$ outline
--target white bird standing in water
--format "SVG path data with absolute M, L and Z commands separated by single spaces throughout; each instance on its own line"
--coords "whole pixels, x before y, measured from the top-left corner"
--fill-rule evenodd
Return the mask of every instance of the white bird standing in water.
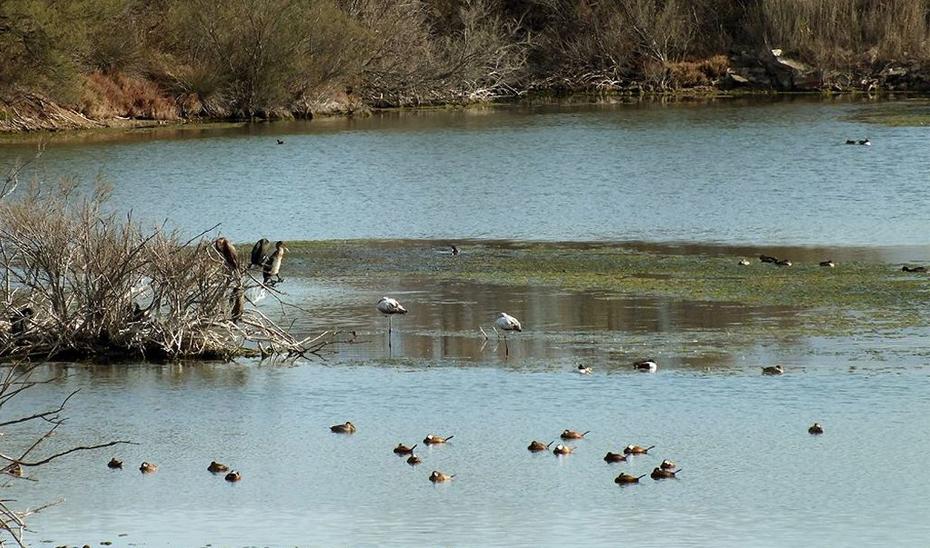
M 407 313 L 407 309 L 399 303 L 396 299 L 385 296 L 378 301 L 376 306 L 377 310 L 383 314 L 387 315 L 389 319 L 389 337 L 392 330 L 392 319 L 393 315 L 398 314 L 402 315 Z
M 509 355 L 509 346 L 508 348 L 506 333 L 510 331 L 522 332 L 522 327 L 519 321 L 514 317 L 504 312 L 500 312 L 495 324 L 498 329 L 504 332 L 503 336 L 505 344 L 505 355 Z

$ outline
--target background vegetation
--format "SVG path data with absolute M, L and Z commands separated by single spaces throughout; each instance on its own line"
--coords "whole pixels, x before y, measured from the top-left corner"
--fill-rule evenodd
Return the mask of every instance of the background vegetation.
M 1 0 L 0 5 L 0 94 L 9 105 L 14 97 L 31 92 L 72 107 L 90 118 L 121 116 L 162 119 L 194 116 L 241 117 L 307 114 L 316 111 L 477 101 L 515 95 L 527 90 L 630 89 L 662 90 L 715 84 L 726 72 L 731 59 L 779 48 L 788 56 L 820 69 L 855 74 L 879 71 L 894 63 L 920 63 L 928 59 L 930 0 L 145 0 Z

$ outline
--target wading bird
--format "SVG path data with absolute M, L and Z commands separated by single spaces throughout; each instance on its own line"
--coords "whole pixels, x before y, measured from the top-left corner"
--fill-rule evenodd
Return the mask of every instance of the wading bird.
M 522 332 L 522 325 L 516 318 L 504 312 L 500 312 L 495 322 L 495 327 L 504 333 L 503 337 L 505 344 L 505 355 L 509 355 L 509 350 L 506 333 L 514 331 L 518 332 Z
M 284 255 L 288 250 L 283 241 L 277 241 L 275 244 L 275 249 L 267 259 L 263 265 L 263 282 L 264 284 L 273 286 L 283 281 L 279 274 Z M 275 277 L 277 279 L 272 282 Z
M 269 240 L 264 237 L 256 242 L 252 249 L 250 257 L 250 268 L 254 266 L 261 267 L 267 260 L 271 252 L 271 244 Z
M 378 302 L 376 306 L 377 310 L 383 314 L 387 315 L 389 320 L 389 337 L 392 331 L 392 316 L 398 314 L 403 315 L 407 313 L 407 309 L 396 300 L 390 297 L 384 296 Z
M 226 238 L 220 237 L 214 241 L 214 247 L 218 253 L 222 256 L 227 267 L 234 272 L 238 272 L 239 268 L 239 261 L 236 249 Z

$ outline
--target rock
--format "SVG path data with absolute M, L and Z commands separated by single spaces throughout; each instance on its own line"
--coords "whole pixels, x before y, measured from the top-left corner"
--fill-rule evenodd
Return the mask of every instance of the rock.
M 773 53 L 780 50 L 773 50 L 764 55 L 762 60 L 777 89 L 788 91 L 812 91 L 822 89 L 824 81 L 823 71 L 811 67 L 800 61 Z
M 731 89 L 749 86 L 751 81 L 747 78 L 737 73 L 731 69 L 728 69 L 727 72 L 721 80 L 720 85 L 723 89 Z

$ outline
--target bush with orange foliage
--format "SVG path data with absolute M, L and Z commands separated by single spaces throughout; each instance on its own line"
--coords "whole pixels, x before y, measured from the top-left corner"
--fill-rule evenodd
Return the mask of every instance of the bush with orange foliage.
M 82 113 L 93 119 L 105 119 L 119 117 L 159 120 L 176 120 L 180 118 L 180 111 L 175 99 L 166 93 L 156 84 L 148 80 L 119 73 L 106 73 L 95 71 L 85 76 L 79 107 Z

